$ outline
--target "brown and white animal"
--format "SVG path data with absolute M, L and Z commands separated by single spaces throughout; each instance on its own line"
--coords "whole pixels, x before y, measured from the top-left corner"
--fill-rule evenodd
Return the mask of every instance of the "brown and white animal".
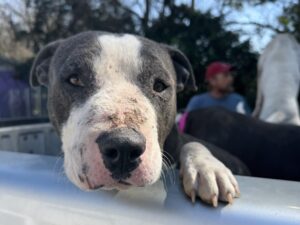
M 67 176 L 75 185 L 84 190 L 103 189 L 121 189 L 137 186 L 151 185 L 159 179 L 162 171 L 164 151 L 168 152 L 176 162 L 180 162 L 184 189 L 194 202 L 196 196 L 216 207 L 218 199 L 228 202 L 239 195 L 239 189 L 235 178 L 227 167 L 212 155 L 212 153 L 219 158 L 235 172 L 242 174 L 244 170 L 242 163 L 234 157 L 212 145 L 201 143 L 192 137 L 180 136 L 174 126 L 174 122 L 176 111 L 176 91 L 195 88 L 194 80 L 191 66 L 188 60 L 180 51 L 169 46 L 163 45 L 141 37 L 128 34 L 115 34 L 103 32 L 92 31 L 82 33 L 63 40 L 59 40 L 49 44 L 40 51 L 34 62 L 31 73 L 31 80 L 32 86 L 42 84 L 48 88 L 48 107 L 50 119 L 60 136 L 63 143 L 62 147 L 64 154 L 64 166 Z M 205 146 L 210 147 L 211 153 Z
M 270 42 L 259 59 L 258 64 L 258 74 L 257 97 L 255 109 L 253 113 L 253 116 L 265 121 L 275 123 L 300 125 L 299 108 L 297 100 L 300 82 L 300 46 L 292 35 L 288 34 L 279 34 Z

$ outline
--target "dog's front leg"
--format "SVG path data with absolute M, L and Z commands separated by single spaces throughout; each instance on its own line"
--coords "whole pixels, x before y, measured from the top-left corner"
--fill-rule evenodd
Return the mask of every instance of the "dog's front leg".
M 197 142 L 191 142 L 184 145 L 181 150 L 180 157 L 180 173 L 183 181 L 183 185 L 185 193 L 191 198 L 192 202 L 195 202 L 196 196 L 198 196 L 205 202 L 211 204 L 216 208 L 218 204 L 218 200 L 231 203 L 233 202 L 233 198 L 239 197 L 240 193 L 237 181 L 230 170 L 221 162 L 213 156 L 205 146 Z

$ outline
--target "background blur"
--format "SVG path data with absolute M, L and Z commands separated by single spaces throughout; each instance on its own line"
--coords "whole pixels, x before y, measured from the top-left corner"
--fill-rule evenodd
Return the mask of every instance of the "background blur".
M 245 96 L 253 109 L 256 91 L 256 66 L 258 55 L 275 34 L 281 32 L 292 32 L 300 41 L 300 0 L 209 0 L 125 0 L 87 0 L 83 1 L 75 0 L 0 0 L 0 96 L 10 95 L 4 99 L 8 99 L 15 108 L 9 112 L 1 111 L 3 118 L 6 113 L 16 116 L 46 116 L 47 112 L 45 106 L 46 90 L 42 88 L 33 90 L 29 89 L 28 82 L 29 70 L 34 57 L 39 50 L 46 44 L 54 40 L 66 37 L 85 30 L 104 30 L 114 32 L 124 32 L 137 34 L 178 47 L 188 56 L 193 66 L 200 92 L 205 91 L 204 76 L 205 67 L 212 61 L 219 60 L 234 64 L 237 69 L 235 81 L 235 90 Z M 178 95 L 178 108 L 185 107 L 189 99 L 194 93 L 186 93 Z M 9 81 L 6 76 L 13 76 L 14 81 Z M 23 106 L 16 107 L 16 103 L 23 104 Z M 25 101 L 18 101 L 22 97 Z M 20 108 L 26 110 L 21 112 Z

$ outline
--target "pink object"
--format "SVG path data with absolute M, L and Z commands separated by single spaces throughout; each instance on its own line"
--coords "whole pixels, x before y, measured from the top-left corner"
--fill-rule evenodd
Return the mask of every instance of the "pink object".
M 183 113 L 179 121 L 178 126 L 179 131 L 182 133 L 184 132 L 185 124 L 186 126 L 186 121 L 188 116 L 188 112 L 184 112 L 186 113 Z

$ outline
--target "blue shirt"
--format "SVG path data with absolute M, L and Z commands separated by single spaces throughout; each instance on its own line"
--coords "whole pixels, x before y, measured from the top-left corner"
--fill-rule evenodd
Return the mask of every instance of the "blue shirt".
M 244 98 L 238 94 L 234 93 L 227 94 L 226 96 L 219 98 L 214 98 L 209 92 L 203 94 L 197 95 L 192 97 L 187 106 L 186 111 L 186 112 L 190 112 L 197 109 L 214 106 L 220 106 L 225 108 L 229 110 L 245 114 L 251 114 L 250 109 L 247 104 Z

